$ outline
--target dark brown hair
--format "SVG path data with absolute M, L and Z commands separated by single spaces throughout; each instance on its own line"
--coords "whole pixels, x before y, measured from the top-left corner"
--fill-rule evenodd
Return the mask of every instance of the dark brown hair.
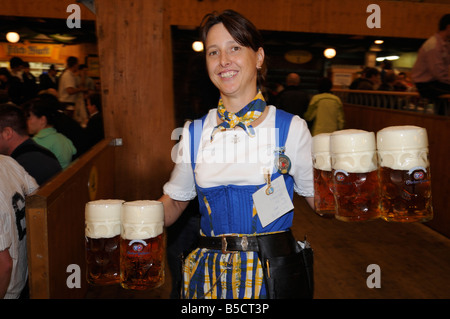
M 259 48 L 263 48 L 263 38 L 259 31 L 252 22 L 237 12 L 232 10 L 226 10 L 220 13 L 215 11 L 206 15 L 203 19 L 201 25 L 201 37 L 204 44 L 206 44 L 206 38 L 208 33 L 212 26 L 222 23 L 234 40 L 242 46 L 250 48 L 254 51 L 257 52 Z M 264 82 L 267 71 L 265 59 L 260 69 L 258 71 L 258 85 L 261 86 Z
M 57 116 L 57 110 L 46 98 L 37 97 L 26 102 L 22 106 L 25 112 L 27 118 L 32 114 L 39 118 L 46 116 L 47 124 L 53 126 L 55 125 Z
M 16 132 L 20 135 L 27 135 L 28 133 L 27 128 L 27 124 L 25 115 L 22 109 L 15 105 L 7 103 L 8 104 L 0 104 L 0 133 L 5 127 L 10 127 Z

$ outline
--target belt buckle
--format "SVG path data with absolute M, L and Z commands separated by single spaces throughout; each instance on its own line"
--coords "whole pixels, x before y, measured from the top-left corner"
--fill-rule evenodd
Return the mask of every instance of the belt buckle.
M 243 251 L 247 251 L 248 247 L 248 240 L 247 236 L 243 236 L 241 240 L 241 244 Z
M 248 247 L 248 240 L 247 236 L 242 236 L 244 237 L 239 237 L 240 241 L 240 246 L 242 247 L 242 251 L 247 251 Z M 226 237 L 227 236 L 222 236 L 221 239 L 222 253 L 231 253 L 231 251 L 227 251 L 228 243 Z

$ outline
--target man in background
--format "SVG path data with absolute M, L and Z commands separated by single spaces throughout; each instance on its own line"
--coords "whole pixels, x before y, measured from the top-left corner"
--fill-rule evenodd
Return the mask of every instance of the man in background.
M 434 99 L 440 95 L 446 94 L 450 94 L 450 14 L 446 14 L 439 20 L 438 32 L 425 41 L 418 52 L 417 59 L 412 69 L 411 74 L 412 79 L 422 97 Z
M 303 117 L 303 115 L 306 111 L 309 103 L 309 99 L 306 93 L 300 89 L 300 76 L 296 73 L 289 73 L 286 78 L 286 85 L 285 89 L 278 94 L 275 106 L 288 112 Z
M 62 170 L 62 168 L 54 154 L 47 149 L 39 145 L 32 139 L 28 135 L 26 118 L 22 110 L 17 106 L 10 104 L 0 104 L 0 154 L 11 156 L 13 158 L 41 185 L 47 181 Z
M 28 271 L 27 260 L 26 233 L 25 212 L 25 197 L 37 189 L 38 185 L 35 181 L 15 160 L 8 156 L 0 155 L 0 259 L 0 298 L 7 299 L 14 299 L 27 297 L 28 293 L 27 284 Z

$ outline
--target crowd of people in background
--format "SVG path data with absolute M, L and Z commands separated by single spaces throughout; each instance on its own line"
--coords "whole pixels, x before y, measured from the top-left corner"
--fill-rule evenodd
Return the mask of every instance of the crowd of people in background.
M 416 90 L 415 86 L 408 74 L 404 72 L 399 72 L 394 69 L 391 61 L 387 60 L 383 60 L 378 68 L 374 67 L 366 67 L 360 72 L 360 76 L 355 79 L 348 88 L 358 90 L 370 90 L 389 91 L 408 92 L 412 92 Z
M 17 57 L 10 58 L 10 68 L 0 68 L 0 104 L 8 104 L 13 105 L 24 114 L 26 121 L 26 133 L 38 144 L 53 153 L 64 170 L 75 159 L 84 153 L 104 137 L 103 124 L 101 113 L 102 108 L 99 88 L 92 78 L 88 76 L 88 70 L 87 66 L 78 62 L 78 58 L 72 56 L 67 58 L 66 67 L 59 76 L 54 64 L 52 65 L 37 78 L 30 72 L 30 64 Z M 11 115 L 14 111 L 5 112 L 0 119 L 0 131 L 12 126 Z M 1 154 L 10 155 L 4 150 Z

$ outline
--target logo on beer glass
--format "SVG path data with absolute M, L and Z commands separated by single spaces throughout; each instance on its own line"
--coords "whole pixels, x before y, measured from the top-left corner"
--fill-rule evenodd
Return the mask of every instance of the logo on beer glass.
M 413 176 L 415 180 L 421 180 L 423 179 L 425 175 L 423 171 L 416 171 L 418 172 L 414 172 Z
M 415 167 L 410 170 L 409 169 L 408 175 L 412 175 L 415 181 L 416 180 L 422 180 L 425 178 L 426 174 L 426 168 L 422 167 Z
M 346 171 L 342 170 L 336 170 L 335 173 L 335 177 L 336 181 L 341 182 L 342 182 L 346 179 L 344 178 L 349 175 Z
M 140 253 L 144 250 L 145 246 L 147 246 L 147 243 L 143 240 L 133 240 L 127 245 L 130 246 L 133 252 Z

